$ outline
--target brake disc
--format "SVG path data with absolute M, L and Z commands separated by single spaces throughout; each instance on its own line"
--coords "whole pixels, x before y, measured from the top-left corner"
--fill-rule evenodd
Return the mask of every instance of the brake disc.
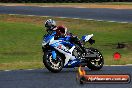
M 52 54 L 49 58 L 51 65 L 52 63 L 51 67 L 55 69 L 59 69 L 59 66 L 60 62 L 57 63 L 53 62 L 52 58 Z

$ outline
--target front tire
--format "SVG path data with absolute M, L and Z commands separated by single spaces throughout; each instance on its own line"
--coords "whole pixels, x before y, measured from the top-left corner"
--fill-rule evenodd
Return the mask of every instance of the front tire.
M 57 73 L 61 71 L 64 65 L 62 58 L 57 54 L 56 59 L 56 61 L 52 61 L 53 59 L 52 60 L 52 56 L 51 52 L 47 51 L 48 52 L 44 52 L 43 58 L 43 62 L 46 68 L 50 71 L 54 73 Z
M 104 59 L 103 56 L 99 50 L 93 48 L 89 48 L 90 50 L 97 53 L 98 55 L 97 54 L 97 59 L 89 59 L 89 61 L 87 63 L 88 68 L 92 70 L 99 70 L 103 67 L 104 63 Z

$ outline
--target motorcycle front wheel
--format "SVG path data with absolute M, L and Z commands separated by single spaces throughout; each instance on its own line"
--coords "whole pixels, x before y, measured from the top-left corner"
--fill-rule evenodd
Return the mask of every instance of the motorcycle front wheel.
M 47 51 L 48 52 L 44 52 L 43 58 L 43 62 L 46 68 L 50 71 L 54 73 L 57 73 L 61 71 L 63 67 L 64 64 L 62 59 L 61 58 L 57 53 L 57 55 L 55 60 L 52 59 L 52 55 L 51 52 Z
M 99 70 L 103 67 L 104 63 L 104 59 L 103 56 L 99 50 L 93 48 L 89 48 L 91 51 L 97 53 L 97 58 L 93 59 L 89 59 L 87 63 L 87 67 L 92 70 Z

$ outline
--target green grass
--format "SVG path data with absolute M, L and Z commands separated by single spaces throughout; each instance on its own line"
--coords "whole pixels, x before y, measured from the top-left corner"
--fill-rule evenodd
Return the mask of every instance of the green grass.
M 29 17 L 17 15 L 18 16 L 0 15 L 0 70 L 7 69 L 18 69 L 37 68 L 43 68 L 42 57 L 43 54 L 41 48 L 42 35 L 46 33 L 44 30 L 43 25 L 43 20 L 49 19 L 48 18 L 36 17 Z M 101 22 L 94 21 L 78 20 L 71 19 L 65 18 L 66 19 L 56 18 L 52 18 L 54 19 L 60 24 L 64 24 L 72 33 L 80 37 L 82 36 L 82 35 L 94 33 L 94 38 L 97 42 L 92 46 L 88 44 L 85 46 L 89 47 L 93 47 L 97 48 L 103 53 L 105 61 L 105 64 L 110 65 L 116 64 L 118 65 L 123 64 L 121 65 L 128 64 L 132 64 L 131 55 L 132 57 L 132 41 L 131 37 L 132 33 L 132 24 L 130 23 L 123 24 L 119 23 Z M 119 61 L 115 61 L 113 60 L 113 56 L 114 52 L 118 52 L 121 53 L 122 57 Z M 127 46 L 126 48 L 120 49 L 116 49 L 118 41 L 119 42 L 124 42 Z
M 27 62 L 37 62 L 41 61 L 41 54 L 42 56 L 41 47 L 41 41 L 42 33 L 41 31 L 42 27 L 36 25 L 24 23 L 16 23 L 4 22 L 0 22 L 0 47 L 1 45 L 0 52 L 0 64 L 5 63 Z M 41 63 L 39 66 L 40 67 Z M 33 63 L 29 63 L 31 64 Z M 34 67 L 33 65 L 32 67 Z M 8 68 L 10 68 L 9 66 Z M 13 68 L 15 68 L 14 66 Z

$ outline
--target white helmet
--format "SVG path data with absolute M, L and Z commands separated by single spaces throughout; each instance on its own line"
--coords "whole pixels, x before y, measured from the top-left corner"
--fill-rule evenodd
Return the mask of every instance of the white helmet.
M 50 19 L 48 19 L 45 23 L 45 27 L 48 29 L 52 29 L 52 28 L 56 27 L 56 22 L 54 20 Z

